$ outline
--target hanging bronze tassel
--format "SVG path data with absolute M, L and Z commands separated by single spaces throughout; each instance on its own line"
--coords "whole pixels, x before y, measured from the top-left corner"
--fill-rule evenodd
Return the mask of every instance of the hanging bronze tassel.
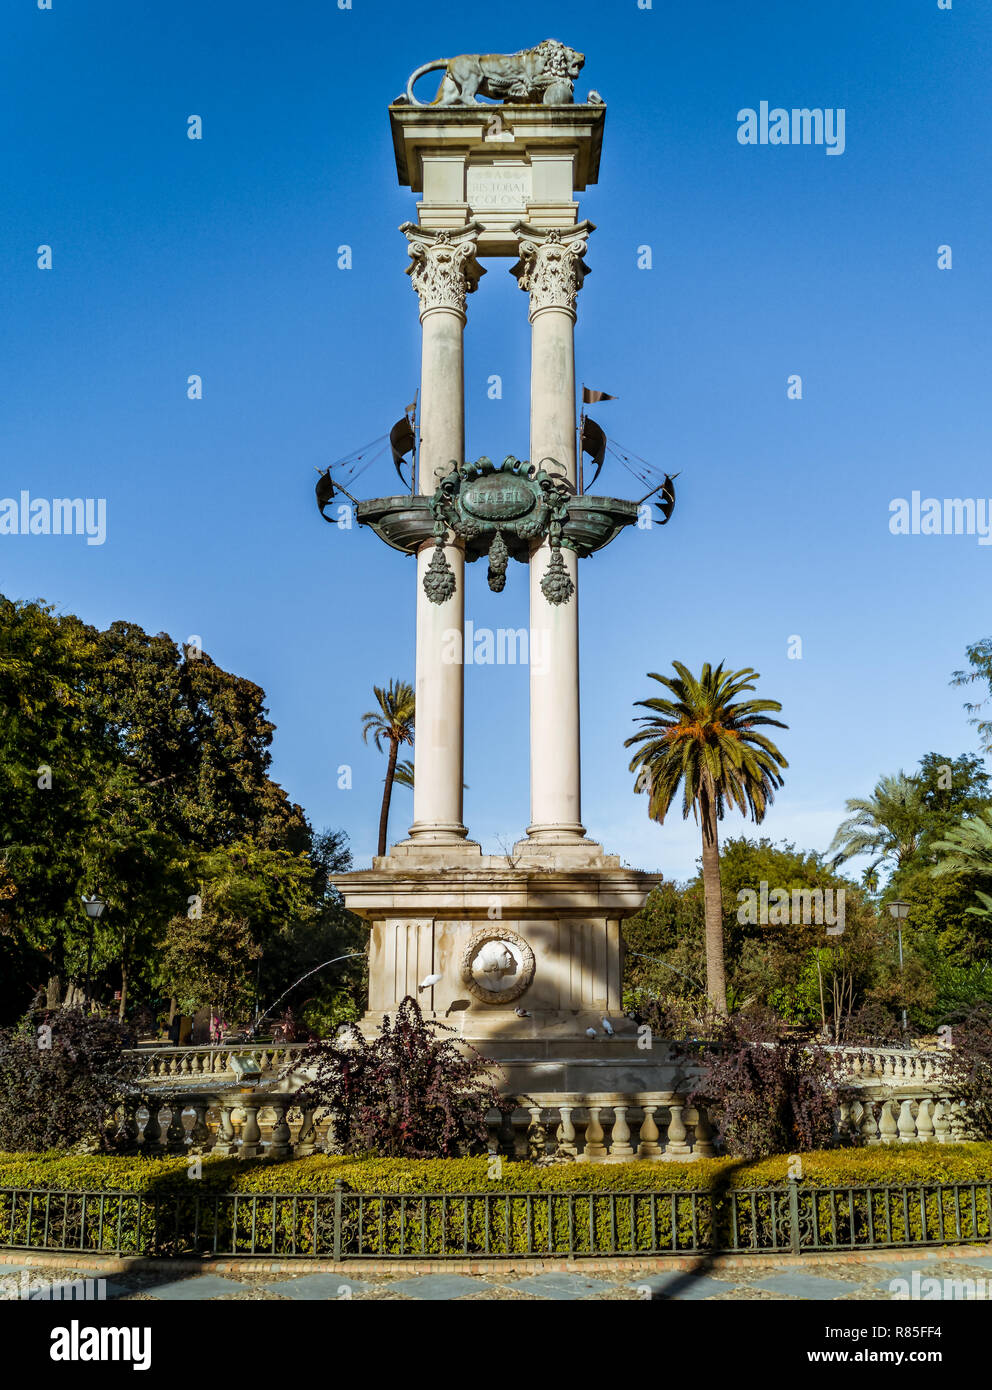
M 444 550 L 446 527 L 435 525 L 435 550 L 423 581 L 424 590 L 430 602 L 440 605 L 446 602 L 455 593 L 456 583 L 454 575 L 447 561 Z
M 564 565 L 560 549 L 554 546 L 547 571 L 541 581 L 541 588 L 549 604 L 558 605 L 568 602 L 576 589 Z
M 502 592 L 505 586 L 509 554 L 501 533 L 497 530 L 488 553 L 489 562 L 488 581 L 490 589 L 494 592 Z

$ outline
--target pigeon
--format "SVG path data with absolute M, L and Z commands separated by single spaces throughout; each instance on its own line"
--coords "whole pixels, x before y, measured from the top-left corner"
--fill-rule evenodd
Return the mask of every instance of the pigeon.
M 418 993 L 439 983 L 443 978 L 441 974 L 432 974 L 425 977 L 418 987 Z
M 528 1018 L 532 1015 L 526 1010 L 517 1006 L 513 1012 L 520 1018 Z
M 612 1037 L 615 1032 L 614 1028 L 610 1020 L 604 1016 L 601 1020 L 602 1025 L 605 1032 L 608 1036 Z
M 597 1032 L 594 1027 L 590 1027 L 585 1030 L 586 1036 L 595 1039 L 597 1036 Z

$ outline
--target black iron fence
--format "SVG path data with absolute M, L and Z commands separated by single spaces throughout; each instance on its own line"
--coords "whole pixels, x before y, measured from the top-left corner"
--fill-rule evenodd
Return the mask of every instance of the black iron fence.
M 470 1192 L 454 1194 L 377 1194 L 351 1191 L 342 1185 L 321 1194 L 95 1191 L 0 1188 L 0 1245 L 9 1249 L 171 1257 L 212 1255 L 347 1259 L 620 1256 L 756 1252 L 802 1254 L 989 1241 L 992 1183 L 931 1183 L 813 1188 L 792 1181 L 786 1186 L 694 1191 L 592 1192 Z

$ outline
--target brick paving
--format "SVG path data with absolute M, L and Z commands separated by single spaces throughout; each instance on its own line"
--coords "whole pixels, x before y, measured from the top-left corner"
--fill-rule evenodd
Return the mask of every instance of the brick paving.
M 114 1260 L 78 1265 L 68 1257 L 0 1259 L 0 1300 L 39 1295 L 40 1284 L 104 1279 L 104 1297 L 116 1301 L 284 1301 L 412 1300 L 417 1301 L 607 1301 L 796 1300 L 835 1301 L 892 1300 L 892 1280 L 911 1281 L 915 1270 L 922 1280 L 976 1280 L 977 1297 L 992 1297 L 992 1260 L 987 1247 L 963 1249 L 795 1259 L 770 1261 L 726 1256 L 711 1260 L 599 1260 L 582 1263 L 522 1261 L 416 1265 L 336 1266 L 323 1261 L 320 1268 L 285 1261 L 161 1262 Z M 932 1300 L 937 1286 L 928 1283 L 926 1297 Z M 75 1291 L 69 1287 L 60 1296 L 71 1297 Z

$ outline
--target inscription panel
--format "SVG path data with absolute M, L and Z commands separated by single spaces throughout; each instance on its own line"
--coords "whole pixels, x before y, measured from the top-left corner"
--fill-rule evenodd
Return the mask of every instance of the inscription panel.
M 529 166 L 500 166 L 479 165 L 468 167 L 466 174 L 466 200 L 473 209 L 488 210 L 523 210 L 532 199 L 532 172 Z

